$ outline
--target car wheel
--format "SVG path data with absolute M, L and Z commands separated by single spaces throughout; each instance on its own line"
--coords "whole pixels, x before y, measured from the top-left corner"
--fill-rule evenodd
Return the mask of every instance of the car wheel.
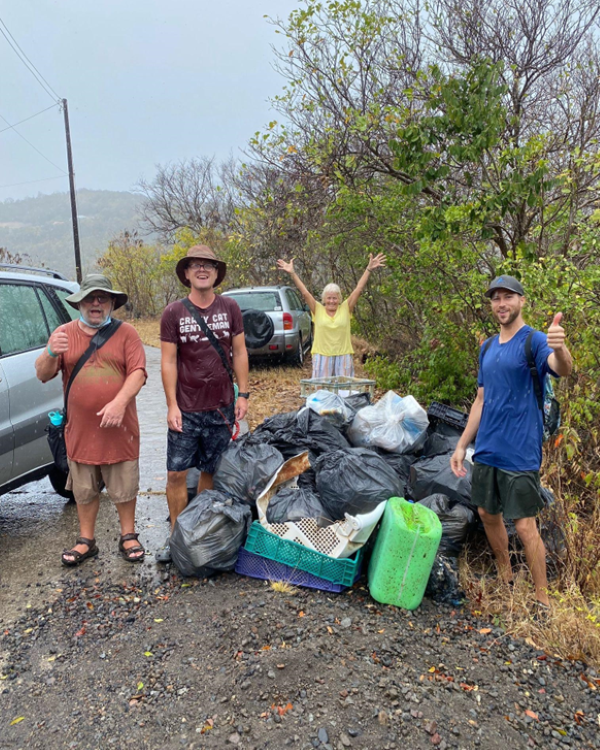
M 291 356 L 290 359 L 291 364 L 296 365 L 294 366 L 302 367 L 304 362 L 304 347 L 302 337 L 299 333 L 298 340 L 296 349 Z
M 57 467 L 53 465 L 48 475 L 50 481 L 54 491 L 62 497 L 68 500 L 68 502 L 75 502 L 73 493 L 65 488 L 68 475 L 63 472 Z

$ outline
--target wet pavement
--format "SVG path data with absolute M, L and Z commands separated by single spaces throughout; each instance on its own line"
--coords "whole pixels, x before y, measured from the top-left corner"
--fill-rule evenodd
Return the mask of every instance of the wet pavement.
M 49 589 L 54 588 L 65 573 L 76 575 L 76 570 L 65 569 L 60 563 L 60 553 L 74 544 L 78 531 L 76 506 L 54 493 L 47 478 L 0 497 L 0 622 L 6 622 L 32 604 Z M 145 563 L 133 565 L 120 558 L 117 551 L 119 530 L 117 512 L 108 497 L 103 493 L 97 524 L 96 537 L 100 552 L 98 564 L 102 566 L 103 574 L 118 582 L 152 578 L 161 574 L 153 559 L 153 552 L 163 543 L 168 531 L 166 498 L 164 494 L 166 478 L 166 405 L 160 375 L 160 349 L 146 346 L 148 380 L 137 399 L 141 433 L 140 473 L 141 479 L 137 510 L 137 530 L 148 553 Z

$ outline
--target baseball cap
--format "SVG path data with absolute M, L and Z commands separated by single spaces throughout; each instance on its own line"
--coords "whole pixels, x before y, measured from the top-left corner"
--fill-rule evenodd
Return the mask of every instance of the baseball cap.
M 503 275 L 493 279 L 484 295 L 485 297 L 489 298 L 492 296 L 493 292 L 499 289 L 503 289 L 511 291 L 520 295 L 520 296 L 524 296 L 524 289 L 520 282 L 514 277 L 507 275 Z

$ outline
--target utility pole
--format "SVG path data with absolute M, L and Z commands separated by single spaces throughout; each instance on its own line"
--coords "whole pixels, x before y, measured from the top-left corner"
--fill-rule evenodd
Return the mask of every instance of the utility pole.
M 82 279 L 81 262 L 79 239 L 78 222 L 74 178 L 70 132 L 68 112 L 67 99 L 62 99 L 65 127 L 70 188 L 71 211 L 72 215 L 73 234 L 76 274 L 77 282 L 81 283 Z

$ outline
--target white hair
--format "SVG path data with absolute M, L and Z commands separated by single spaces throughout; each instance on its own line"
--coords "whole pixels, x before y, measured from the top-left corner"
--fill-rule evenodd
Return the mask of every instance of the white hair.
M 342 299 L 342 295 L 340 287 L 334 283 L 328 283 L 324 288 L 322 294 L 322 298 L 321 300 L 324 305 L 327 294 L 337 294 L 340 303 L 341 305 Z

